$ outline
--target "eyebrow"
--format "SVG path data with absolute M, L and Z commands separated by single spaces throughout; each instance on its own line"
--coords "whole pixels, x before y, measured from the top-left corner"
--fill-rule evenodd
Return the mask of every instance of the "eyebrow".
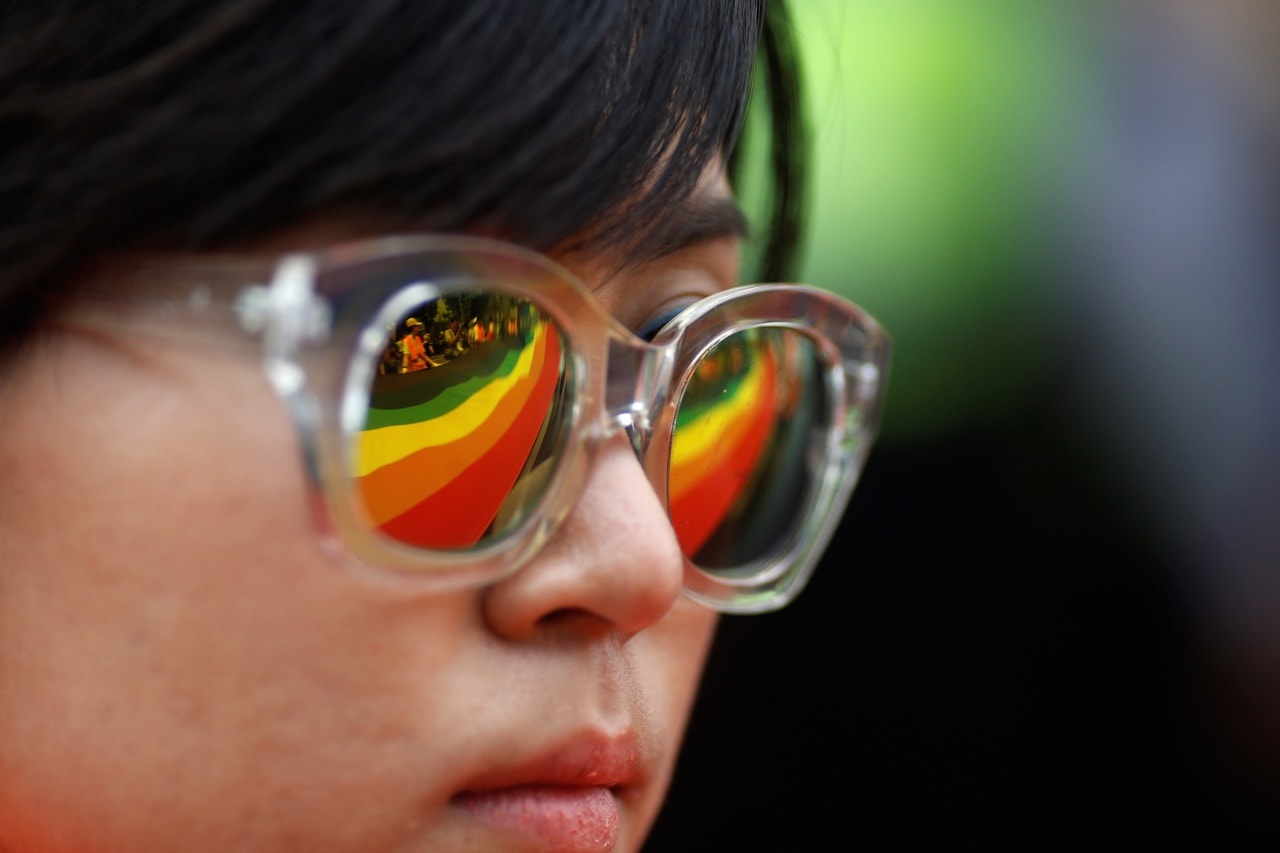
M 733 198 L 726 195 L 703 194 L 692 197 L 669 214 L 661 224 L 645 233 L 628 251 L 627 266 L 639 266 L 661 259 L 689 247 L 728 237 L 748 238 L 750 230 L 746 216 Z

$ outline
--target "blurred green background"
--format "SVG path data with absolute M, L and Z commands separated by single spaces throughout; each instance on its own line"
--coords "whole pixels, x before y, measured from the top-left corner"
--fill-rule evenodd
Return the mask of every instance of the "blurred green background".
M 808 0 L 791 6 L 802 57 L 814 160 L 810 172 L 811 210 L 801 280 L 839 291 L 878 317 L 895 339 L 895 358 L 883 435 L 889 440 L 934 434 L 1003 416 L 1044 375 L 1048 298 L 1043 279 L 1045 230 L 1055 219 L 1047 207 L 1069 131 L 1079 128 L 1080 72 L 1078 17 L 1048 4 L 938 0 L 904 3 L 869 0 Z

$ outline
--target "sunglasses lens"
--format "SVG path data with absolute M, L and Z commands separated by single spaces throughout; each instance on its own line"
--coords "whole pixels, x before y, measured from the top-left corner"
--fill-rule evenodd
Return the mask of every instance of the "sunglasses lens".
M 686 556 L 700 568 L 727 576 L 750 575 L 752 563 L 777 553 L 797 530 L 815 484 L 815 474 L 823 463 L 820 454 L 829 407 L 816 346 L 807 335 L 791 329 L 770 327 L 735 332 L 708 351 L 692 371 L 680 400 L 672 441 L 669 480 L 669 507 L 677 537 Z
M 352 462 L 358 500 L 370 526 L 403 545 L 436 551 L 464 551 L 482 547 L 520 527 L 537 509 L 563 448 L 570 407 L 566 395 L 570 385 L 564 336 L 533 302 L 498 293 L 468 290 L 449 293 L 398 312 L 383 342 L 371 383 L 364 426 L 356 435 Z

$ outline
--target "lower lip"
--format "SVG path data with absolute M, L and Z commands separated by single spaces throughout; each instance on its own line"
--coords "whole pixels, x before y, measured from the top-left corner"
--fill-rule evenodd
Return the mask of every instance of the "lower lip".
M 453 801 L 475 817 L 501 830 L 534 840 L 550 849 L 572 853 L 602 853 L 613 850 L 618 840 L 619 816 L 617 804 L 609 788 L 532 785 L 460 795 Z

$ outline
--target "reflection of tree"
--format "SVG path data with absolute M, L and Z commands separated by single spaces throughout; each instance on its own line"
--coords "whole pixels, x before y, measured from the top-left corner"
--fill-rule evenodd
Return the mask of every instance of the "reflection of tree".
M 447 327 L 456 315 L 454 311 L 450 306 L 445 298 L 435 300 L 434 311 L 432 315 L 435 328 L 442 328 Z
M 451 326 L 455 321 L 465 327 L 469 320 L 473 310 L 474 295 L 469 293 L 461 292 L 442 296 L 420 306 L 421 312 L 432 318 L 434 329 L 441 331 Z

